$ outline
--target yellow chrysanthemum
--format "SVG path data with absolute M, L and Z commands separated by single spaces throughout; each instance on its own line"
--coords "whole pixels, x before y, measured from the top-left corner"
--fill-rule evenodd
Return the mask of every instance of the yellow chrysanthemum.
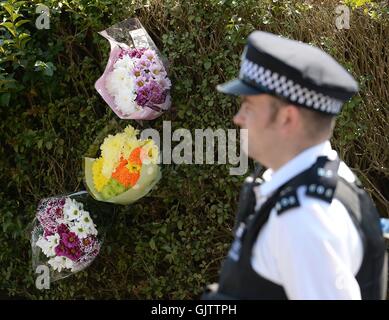
M 122 150 L 122 155 L 124 159 L 128 159 L 132 151 L 136 148 L 142 145 L 142 141 L 136 139 L 136 137 L 131 137 L 133 138 L 126 138 L 123 145 Z
M 127 138 L 135 138 L 136 140 L 136 136 L 139 134 L 139 130 L 134 129 L 131 125 L 128 125 L 124 130 L 124 132 L 127 136 Z
M 122 133 L 114 135 L 109 135 L 104 141 L 100 148 L 101 150 L 101 155 L 103 159 L 102 173 L 106 178 L 110 178 L 112 173 L 120 161 L 122 150 L 125 140 L 125 135 Z
M 139 133 L 139 131 L 128 125 L 123 132 L 115 135 L 109 135 L 104 141 L 100 148 L 101 152 L 102 162 L 101 173 L 106 179 L 110 179 L 113 173 L 122 159 L 128 159 L 133 151 L 138 147 L 142 147 L 141 160 L 147 163 L 156 164 L 159 156 L 159 150 L 152 139 L 142 140 L 136 138 Z M 137 170 L 134 167 L 133 170 Z
M 106 178 L 110 178 L 112 174 L 122 158 L 127 159 L 133 150 L 138 147 L 142 142 L 135 137 L 140 132 L 129 125 L 124 129 L 124 132 L 114 135 L 109 135 L 104 141 L 100 148 L 101 150 L 101 155 L 103 159 L 102 173 Z
M 93 179 L 94 185 L 97 191 L 100 192 L 102 189 L 107 183 L 109 179 L 108 179 L 102 174 L 103 160 L 102 158 L 98 158 L 93 162 L 92 169 Z

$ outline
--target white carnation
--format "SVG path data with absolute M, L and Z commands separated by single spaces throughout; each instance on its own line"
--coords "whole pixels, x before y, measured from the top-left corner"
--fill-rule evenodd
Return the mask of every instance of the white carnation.
M 70 228 L 70 231 L 74 232 L 78 237 L 78 238 L 83 239 L 87 237 L 89 232 L 89 228 L 84 226 L 81 222 L 77 222 L 75 225 Z
M 127 91 L 128 92 L 124 91 L 121 92 L 115 96 L 115 103 L 118 109 L 124 114 L 130 114 L 134 112 L 138 111 L 136 107 L 137 105 L 135 101 L 135 94 L 131 92 Z
M 106 81 L 106 87 L 109 93 L 110 94 L 114 96 L 115 95 L 122 91 L 124 86 L 125 87 L 131 85 L 131 78 L 130 73 L 126 70 L 122 68 L 118 68 L 120 69 L 115 69 L 110 73 L 108 75 Z
M 136 96 L 135 93 L 135 79 L 131 72 L 134 66 L 133 61 L 130 57 L 126 56 L 117 61 L 114 66 L 114 70 L 107 76 L 106 83 L 106 87 L 110 95 L 113 96 L 117 109 L 126 115 L 130 114 L 134 112 L 138 111 L 136 102 L 135 101 Z
M 63 211 L 65 221 L 72 221 L 79 218 L 80 217 L 83 210 L 83 207 L 81 203 L 79 203 L 72 199 L 68 198 L 67 197 Z
M 59 239 L 60 239 L 58 234 L 53 234 L 55 235 L 49 236 L 48 235 L 46 240 L 43 236 L 39 237 L 38 241 L 36 242 L 36 246 L 40 247 L 41 248 L 43 253 L 48 257 L 55 256 L 55 248 L 59 243 Z
M 83 208 L 83 204 L 78 202 L 73 199 L 69 198 L 67 198 L 65 199 L 64 210 L 67 210 L 74 207 L 78 208 L 80 210 L 84 209 Z
M 124 55 L 120 60 L 119 58 L 115 64 L 114 63 L 114 68 L 117 69 L 121 68 L 127 70 L 129 73 L 134 67 L 134 63 L 132 59 L 127 55 Z
M 98 232 L 96 228 L 96 225 L 93 224 L 89 226 L 88 229 L 88 234 L 91 235 L 97 236 Z
M 82 211 L 79 221 L 80 223 L 86 227 L 93 225 L 93 221 L 91 217 L 90 216 L 89 212 L 85 211 Z
M 66 257 L 62 256 L 57 256 L 48 260 L 48 264 L 52 266 L 53 269 L 58 271 L 59 272 L 66 268 L 71 269 L 73 268 L 74 264 L 74 262 L 70 259 Z

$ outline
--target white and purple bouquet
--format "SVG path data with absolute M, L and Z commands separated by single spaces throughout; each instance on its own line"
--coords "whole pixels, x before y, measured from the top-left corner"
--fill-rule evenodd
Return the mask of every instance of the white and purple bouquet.
M 113 70 L 108 74 L 105 80 L 105 84 L 109 94 L 114 98 L 115 106 L 120 113 L 125 116 L 129 116 L 145 108 L 149 108 L 158 112 L 167 109 L 170 102 L 169 91 L 171 87 L 171 83 L 168 77 L 165 69 L 154 50 L 143 48 L 140 49 L 134 48 L 132 49 L 121 49 L 117 59 L 113 66 Z
M 146 31 L 140 23 L 138 19 L 128 19 L 101 32 L 102 36 L 108 39 L 111 45 L 111 50 L 109 59 L 105 70 L 102 76 L 96 81 L 95 88 L 120 119 L 153 120 L 170 108 L 171 102 L 170 94 L 171 82 L 167 76 L 167 72 L 158 49 Z
M 96 257 L 99 254 L 102 242 L 99 238 L 99 233 L 89 211 L 86 210 L 83 203 L 76 200 L 78 195 L 87 193 L 85 192 L 80 193 L 67 196 L 62 196 L 43 199 L 39 204 L 33 226 L 31 241 L 33 256 L 33 267 L 44 264 L 50 267 L 53 275 L 51 278 L 52 281 L 62 278 L 86 268 Z

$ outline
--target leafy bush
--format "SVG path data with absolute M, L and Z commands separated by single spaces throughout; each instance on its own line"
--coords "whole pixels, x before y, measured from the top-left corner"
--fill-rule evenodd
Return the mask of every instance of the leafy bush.
M 236 76 L 241 52 L 247 36 L 254 29 L 265 30 L 319 45 L 348 67 L 361 82 L 362 92 L 347 104 L 338 122 L 333 142 L 347 162 L 358 172 L 383 214 L 389 209 L 388 178 L 388 59 L 388 8 L 383 4 L 375 3 L 353 9 L 350 30 L 336 30 L 334 21 L 337 2 L 298 4 L 293 1 L 215 0 L 180 1 L 150 1 L 150 6 L 141 6 L 142 1 L 120 0 L 68 0 L 24 1 L 4 0 L 0 8 L 2 17 L 0 51 L 1 165 L 0 220 L 3 231 L 0 235 L 0 295 L 31 298 L 197 298 L 204 285 L 217 279 L 217 271 L 232 239 L 231 229 L 238 193 L 243 177 L 229 176 L 227 166 L 163 165 L 163 178 L 150 196 L 129 207 L 119 208 L 101 255 L 87 270 L 52 285 L 51 291 L 40 291 L 35 288 L 35 275 L 30 266 L 29 236 L 26 230 L 40 198 L 64 192 L 72 192 L 83 188 L 81 158 L 86 155 L 95 156 L 99 144 L 105 135 L 125 126 L 128 122 L 117 119 L 94 89 L 94 83 L 103 71 L 109 54 L 109 45 L 97 32 L 130 16 L 138 16 L 170 63 L 170 76 L 174 84 L 172 110 L 158 120 L 141 124 L 131 123 L 138 127 L 149 126 L 161 130 L 163 120 L 171 120 L 174 128 L 234 128 L 231 119 L 239 106 L 234 99 L 216 93 L 214 86 Z M 50 29 L 36 29 L 35 22 L 40 13 L 35 11 L 39 2 L 50 7 Z

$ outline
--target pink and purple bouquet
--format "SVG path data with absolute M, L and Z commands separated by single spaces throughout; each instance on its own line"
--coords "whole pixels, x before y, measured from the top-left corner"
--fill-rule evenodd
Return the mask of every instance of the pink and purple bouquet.
M 111 51 L 108 63 L 103 74 L 97 81 L 95 85 L 96 89 L 119 118 L 124 119 L 151 120 L 156 118 L 169 108 L 171 104 L 170 92 L 171 86 L 171 82 L 168 77 L 166 69 L 163 63 L 157 48 L 145 30 L 137 19 L 128 19 L 99 33 L 110 41 L 111 47 Z
M 48 198 L 41 201 L 38 207 L 34 224 L 31 241 L 33 256 L 33 266 L 43 264 L 49 266 L 53 275 L 51 281 L 62 278 L 86 268 L 96 257 L 99 254 L 102 242 L 99 238 L 99 234 L 91 216 L 90 212 L 85 209 L 83 203 L 76 200 L 78 194 L 73 195 Z

